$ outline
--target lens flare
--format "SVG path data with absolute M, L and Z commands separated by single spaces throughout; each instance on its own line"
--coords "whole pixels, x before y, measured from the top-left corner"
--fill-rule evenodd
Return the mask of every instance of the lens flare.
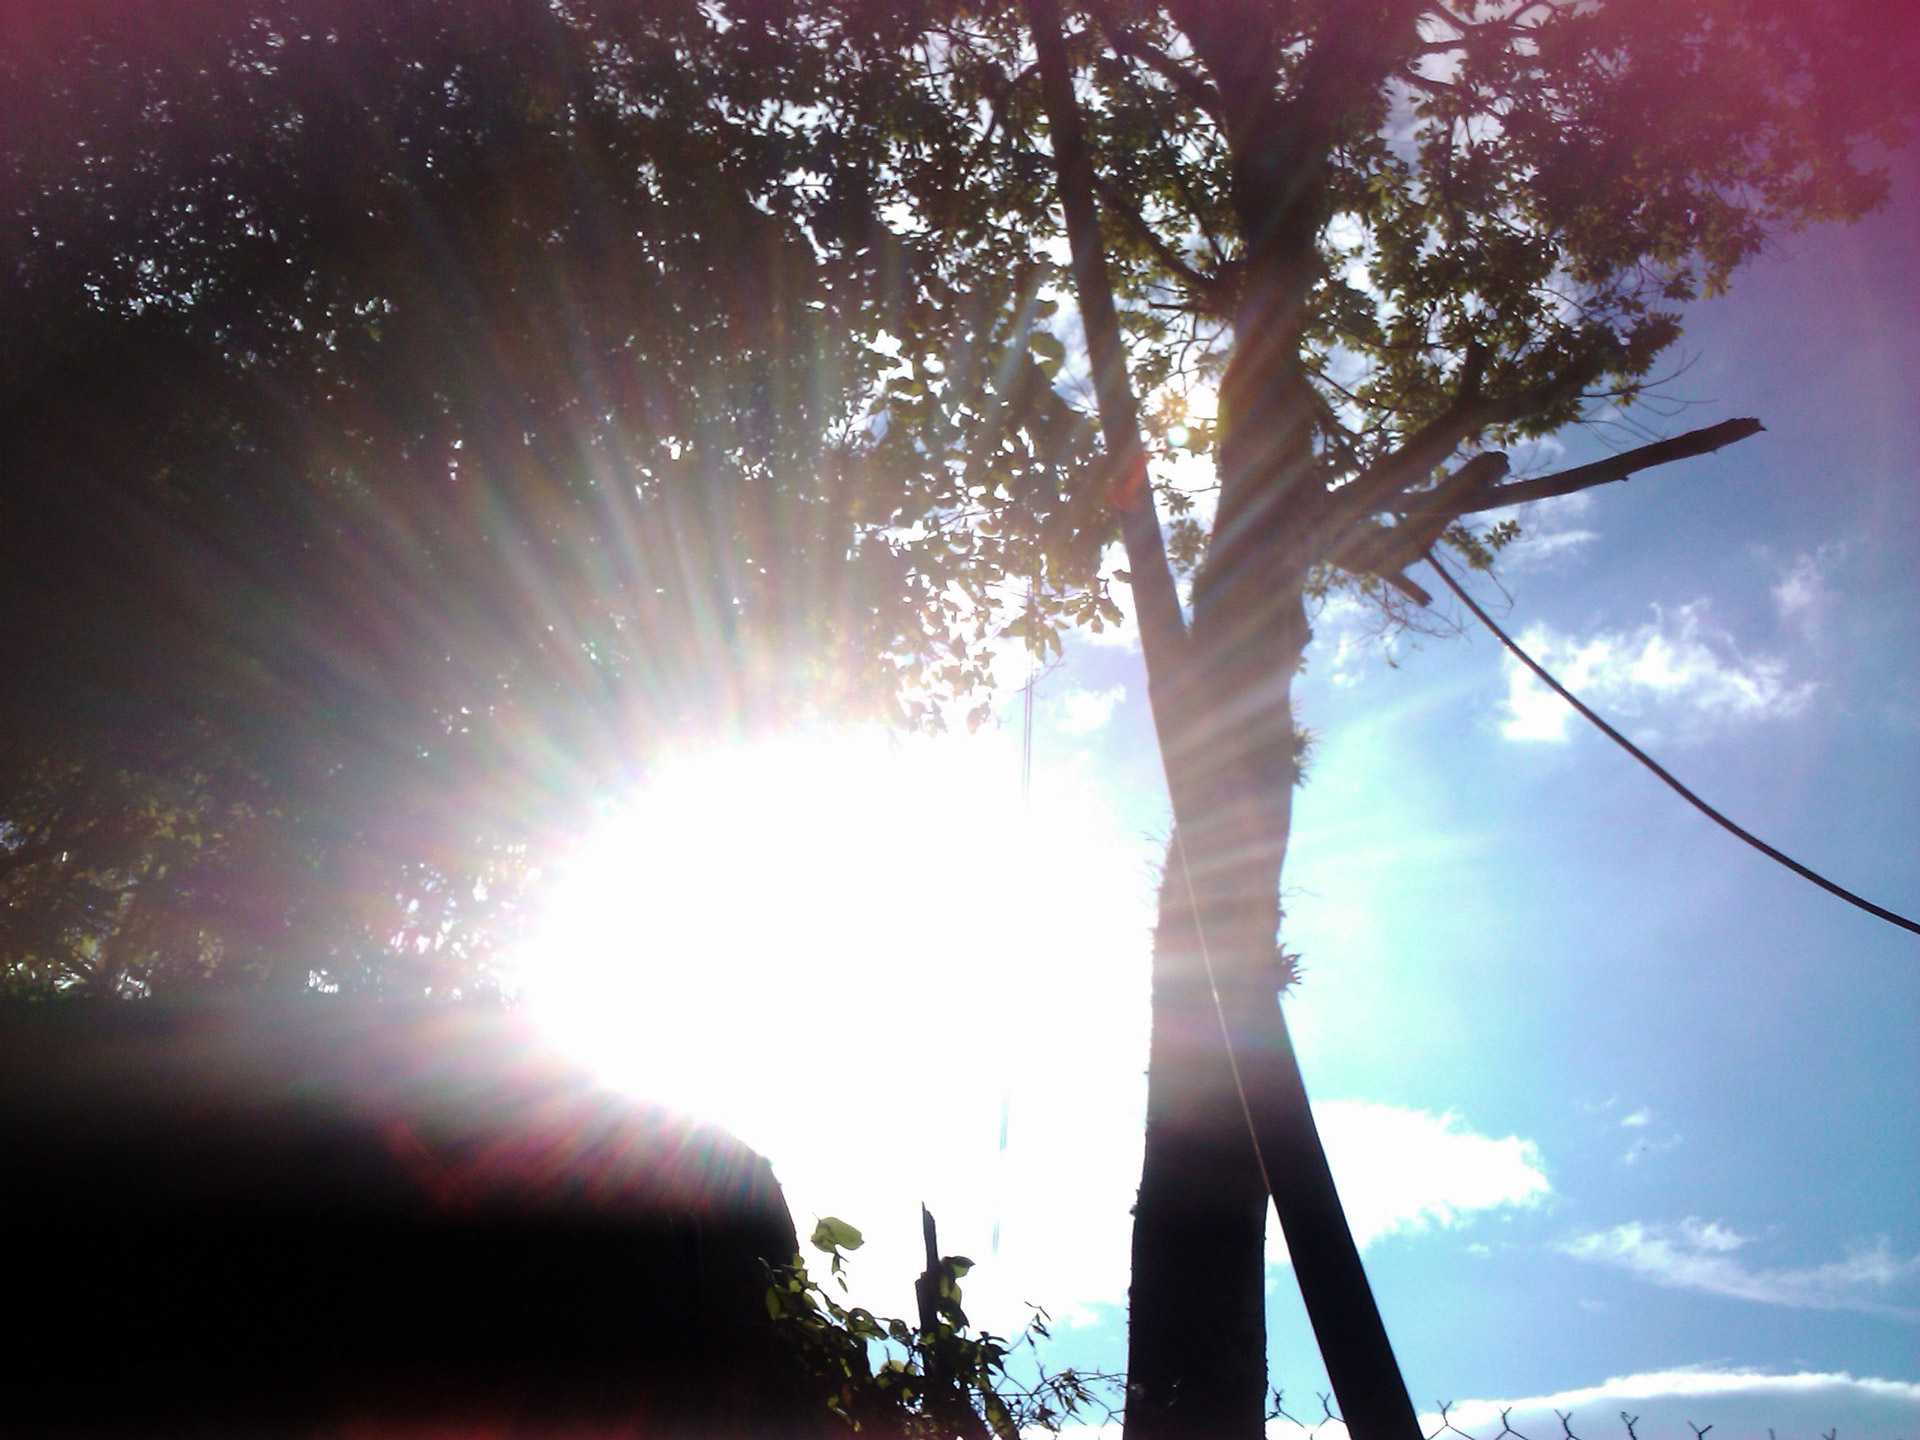
M 816 1213 L 839 1213 L 862 1227 L 870 1240 L 859 1269 L 896 1313 L 912 1299 L 894 1294 L 918 1268 L 918 1205 L 924 1199 L 940 1218 L 943 1247 L 986 1262 L 969 1283 L 969 1301 L 1018 1324 L 1018 1301 L 1104 1294 L 1125 1271 L 1126 1213 L 1110 1201 L 1137 1176 L 1145 1051 L 1149 866 L 1144 838 L 1124 836 L 1094 782 L 1076 766 L 1048 768 L 1022 805 L 1017 747 L 1007 734 L 907 739 L 861 730 L 686 752 L 658 766 L 643 789 L 612 807 L 556 874 L 545 909 L 517 960 L 520 992 L 545 1031 L 617 1087 L 724 1125 L 773 1160 L 804 1235 Z

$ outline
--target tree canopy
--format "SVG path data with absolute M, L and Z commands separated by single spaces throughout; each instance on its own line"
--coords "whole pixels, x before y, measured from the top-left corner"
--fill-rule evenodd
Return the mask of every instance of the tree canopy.
M 1044 109 L 1022 15 L 991 6 L 436 3 L 208 2 L 162 16 L 115 3 L 11 11 L 5 54 L 6 577 L 9 945 L 19 983 L 100 983 L 296 949 L 291 894 L 319 872 L 368 903 L 305 939 L 338 963 L 286 962 L 289 984 L 372 974 L 404 950 L 457 953 L 441 989 L 488 948 L 476 887 L 509 894 L 543 807 L 637 764 L 667 735 L 836 707 L 923 720 L 978 685 L 997 635 L 1055 646 L 1062 626 L 1117 618 L 1097 564 L 1114 527 L 1076 363 Z M 1631 398 L 1678 331 L 1677 305 L 1724 280 L 1779 225 L 1860 212 L 1883 183 L 1848 147 L 1894 131 L 1883 101 L 1898 48 L 1875 42 L 1871 6 L 1716 4 L 1681 26 L 1665 6 L 1483 8 L 1093 7 L 1072 30 L 1107 254 L 1154 453 L 1205 452 L 1226 424 L 1289 391 L 1312 458 L 1284 490 L 1318 495 L 1311 584 L 1358 583 L 1394 609 L 1397 550 L 1374 527 L 1454 453 L 1555 429 L 1601 393 Z M 1211 538 L 1191 495 L 1163 487 L 1174 563 L 1194 569 Z M 1239 369 L 1225 374 L 1251 304 L 1287 312 Z M 167 937 L 136 941 L 135 894 L 166 891 Z M 1252 521 L 1229 474 L 1213 542 Z M 1188 412 L 1189 393 L 1226 382 L 1219 416 Z
M 807 713 L 890 713 L 919 722 L 981 675 L 997 584 L 1046 564 L 1052 613 L 1092 614 L 1103 510 L 1062 498 L 1088 455 L 1089 430 L 1048 383 L 1043 263 L 1028 231 L 990 224 L 988 194 L 949 181 L 973 140 L 969 116 L 921 104 L 901 80 L 912 58 L 874 16 L 732 17 L 710 6 L 212 4 L 164 18 L 119 5 L 12 17 L 8 57 L 4 583 L 9 614 L 5 858 L 15 981 L 112 987 L 227 968 L 284 970 L 286 983 L 473 986 L 497 902 L 547 821 L 688 731 L 758 727 Z M 135 893 L 150 895 L 192 934 L 137 940 Z M 964 246 L 928 232 L 938 207 L 975 216 Z M 112 789 L 117 839 L 85 816 Z M 292 911 L 312 901 L 334 911 L 303 932 Z M 965 415 L 943 414 L 942 386 L 967 394 Z

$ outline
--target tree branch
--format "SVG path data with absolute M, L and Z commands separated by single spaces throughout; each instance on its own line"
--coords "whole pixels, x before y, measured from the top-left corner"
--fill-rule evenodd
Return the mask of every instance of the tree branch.
M 1376 575 L 1424 606 L 1430 604 L 1432 596 L 1400 572 L 1422 558 L 1456 517 L 1507 472 L 1508 458 L 1503 452 L 1488 452 L 1472 457 L 1430 489 L 1409 495 L 1410 507 L 1392 527 L 1366 519 L 1328 558 L 1351 573 Z
M 1034 37 L 1078 299 L 1112 478 L 1111 493 L 1121 513 L 1121 527 L 1149 677 L 1169 682 L 1184 663 L 1187 632 L 1146 473 L 1146 456 L 1098 226 L 1094 174 L 1085 143 L 1062 31 L 1058 0 L 1028 0 L 1027 8 Z
M 1515 402 L 1492 402 L 1478 397 L 1458 401 L 1406 439 L 1397 449 L 1330 495 L 1334 508 L 1347 523 L 1391 507 L 1409 488 L 1426 477 L 1452 454 L 1463 440 L 1508 417 Z
M 1407 577 L 1398 573 L 1422 557 L 1456 518 L 1533 500 L 1568 494 L 1627 477 L 1642 470 L 1717 450 L 1765 429 L 1757 419 L 1746 418 L 1727 421 L 1551 476 L 1503 485 L 1496 483 L 1506 472 L 1508 457 L 1502 452 L 1487 452 L 1471 459 L 1428 490 L 1413 493 L 1398 523 L 1390 526 L 1362 518 L 1328 556 L 1329 562 L 1353 573 L 1380 577 L 1424 605 L 1432 598 L 1408 589 Z
M 1415 432 L 1399 448 L 1331 495 L 1336 516 L 1344 524 L 1394 507 L 1399 498 L 1446 460 L 1462 442 L 1494 425 L 1516 421 L 1586 387 L 1600 366 L 1592 357 L 1579 360 L 1548 382 L 1504 398 L 1488 398 L 1480 395 L 1480 380 L 1486 356 L 1477 344 L 1468 346 L 1455 399 L 1446 410 Z
M 1107 204 L 1123 221 L 1154 253 L 1161 262 L 1196 290 L 1207 302 L 1210 314 L 1214 296 L 1219 288 L 1219 277 L 1201 272 L 1164 241 L 1115 184 L 1095 172 L 1092 177 L 1094 187 Z
M 1113 18 L 1104 6 L 1096 6 L 1092 8 L 1097 22 L 1106 34 L 1116 54 L 1146 66 L 1164 79 L 1187 100 L 1224 128 L 1226 123 L 1224 104 L 1220 93 L 1214 85 L 1159 49 L 1140 40 L 1129 27 Z
M 1738 418 L 1635 449 L 1604 460 L 1545 477 L 1494 486 L 1470 497 L 1470 503 L 1452 513 L 1459 515 L 1478 513 L 1524 502 L 1573 493 L 1606 483 L 1622 480 L 1642 470 L 1715 451 L 1764 430 L 1763 424 L 1755 418 Z
M 1431 607 L 1433 595 L 1405 574 L 1401 563 L 1392 558 L 1406 549 L 1400 526 L 1388 526 L 1369 521 L 1359 529 L 1345 548 L 1327 562 L 1356 575 L 1371 576 L 1389 585 L 1423 608 Z

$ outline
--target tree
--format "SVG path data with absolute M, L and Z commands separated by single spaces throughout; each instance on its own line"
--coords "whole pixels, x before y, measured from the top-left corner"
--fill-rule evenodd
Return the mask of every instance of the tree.
M 1876 201 L 1883 178 L 1855 162 L 1855 141 L 1898 139 L 1896 112 L 1872 97 L 1898 74 L 1893 13 L 1852 6 L 1707 5 L 1685 15 L 1644 5 L 1089 6 L 1087 82 L 1078 88 L 1056 0 L 1032 0 L 1029 10 L 1079 297 L 1175 816 L 1156 938 L 1147 1153 L 1136 1217 L 1130 1319 L 1128 1428 L 1139 1435 L 1259 1434 L 1264 1374 L 1260 1238 L 1270 1189 L 1342 1411 L 1356 1435 L 1417 1435 L 1417 1425 L 1344 1222 L 1273 991 L 1289 972 L 1277 946 L 1278 889 L 1301 747 L 1288 696 L 1310 637 L 1309 604 L 1333 582 L 1359 585 L 1392 611 L 1430 598 L 1403 570 L 1442 543 L 1481 568 L 1512 530 L 1469 531 L 1461 517 L 1587 487 L 1743 438 L 1759 426 L 1736 421 L 1560 476 L 1507 484 L 1504 444 L 1568 425 L 1594 400 L 1631 401 L 1679 330 L 1678 304 L 1719 288 L 1773 227 L 1855 216 Z M 1122 292 L 1221 323 L 1217 508 L 1183 617 L 1161 543 L 1111 274 Z
M 53 437 L 17 453 L 31 636 L 62 653 L 21 673 L 66 676 L 69 632 L 99 640 L 85 699 L 135 663 L 174 679 L 193 654 L 256 715 L 327 712 L 306 772 L 331 782 L 352 755 L 367 815 L 391 813 L 391 777 L 438 770 L 421 792 L 470 817 L 454 759 L 526 734 L 592 773 L 627 761 L 572 704 L 631 726 L 737 722 L 802 668 L 904 698 L 909 719 L 976 685 L 996 634 L 1047 650 L 1068 624 L 1113 619 L 1098 551 L 1120 529 L 1176 821 L 1156 932 L 1147 1157 L 1136 1218 L 1127 1424 L 1140 1436 L 1257 1434 L 1265 1379 L 1261 1233 L 1271 1188 L 1345 1415 L 1357 1435 L 1408 1435 L 1413 1418 L 1337 1205 L 1280 1012 L 1279 882 L 1302 743 L 1289 700 L 1320 598 L 1350 586 L 1409 624 L 1429 597 L 1407 569 L 1437 545 L 1483 567 L 1514 530 L 1464 519 L 1735 439 L 1738 427 L 1564 477 L 1508 481 L 1505 447 L 1636 398 L 1679 333 L 1680 313 L 1783 227 L 1862 214 L 1885 185 L 1861 144 L 1898 142 L 1915 46 L 1893 0 L 1481 3 L 1091 0 L 1078 10 L 935 1 L 459 7 L 420 0 L 376 21 L 285 3 L 221 7 L 160 81 L 80 24 L 9 92 L 14 235 L 87 239 L 13 264 L 38 348 L 8 412 L 9 430 Z M 62 581 L 109 552 L 137 576 L 147 555 L 47 478 L 71 475 L 233 568 L 219 603 L 162 607 L 174 629 L 133 649 Z M 1209 514 L 1153 464 L 1178 448 L 1210 450 L 1220 480 Z M 157 398 L 128 429 L 121 365 L 145 362 Z M 103 116 L 123 118 L 103 149 L 73 146 Z M 1194 386 L 1218 387 L 1217 418 L 1183 410 Z M 1093 396 L 1066 361 L 1078 328 Z M 389 127 L 372 147 L 360 95 Z

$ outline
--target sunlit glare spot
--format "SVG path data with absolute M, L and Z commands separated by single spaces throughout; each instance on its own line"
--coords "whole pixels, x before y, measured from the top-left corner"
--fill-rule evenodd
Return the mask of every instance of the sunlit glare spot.
M 924 1199 L 939 1220 L 943 1249 L 980 1262 L 966 1289 L 970 1313 L 1005 1328 L 1028 1299 L 1070 1316 L 1089 1301 L 1120 1301 L 1126 1272 L 1127 1197 L 1138 1174 L 1145 1049 L 1151 851 L 1143 837 L 1124 833 L 1081 762 L 1036 767 L 1031 800 L 1023 806 L 1015 741 L 991 729 L 976 736 L 904 739 L 868 732 L 815 735 L 681 754 L 659 765 L 642 791 L 619 802 L 559 867 L 542 916 L 517 960 L 523 997 L 549 1033 L 618 1088 L 722 1124 L 772 1159 L 804 1237 L 816 1214 L 837 1213 L 867 1232 L 854 1287 L 885 1313 L 909 1313 L 919 1257 L 918 1206 Z

